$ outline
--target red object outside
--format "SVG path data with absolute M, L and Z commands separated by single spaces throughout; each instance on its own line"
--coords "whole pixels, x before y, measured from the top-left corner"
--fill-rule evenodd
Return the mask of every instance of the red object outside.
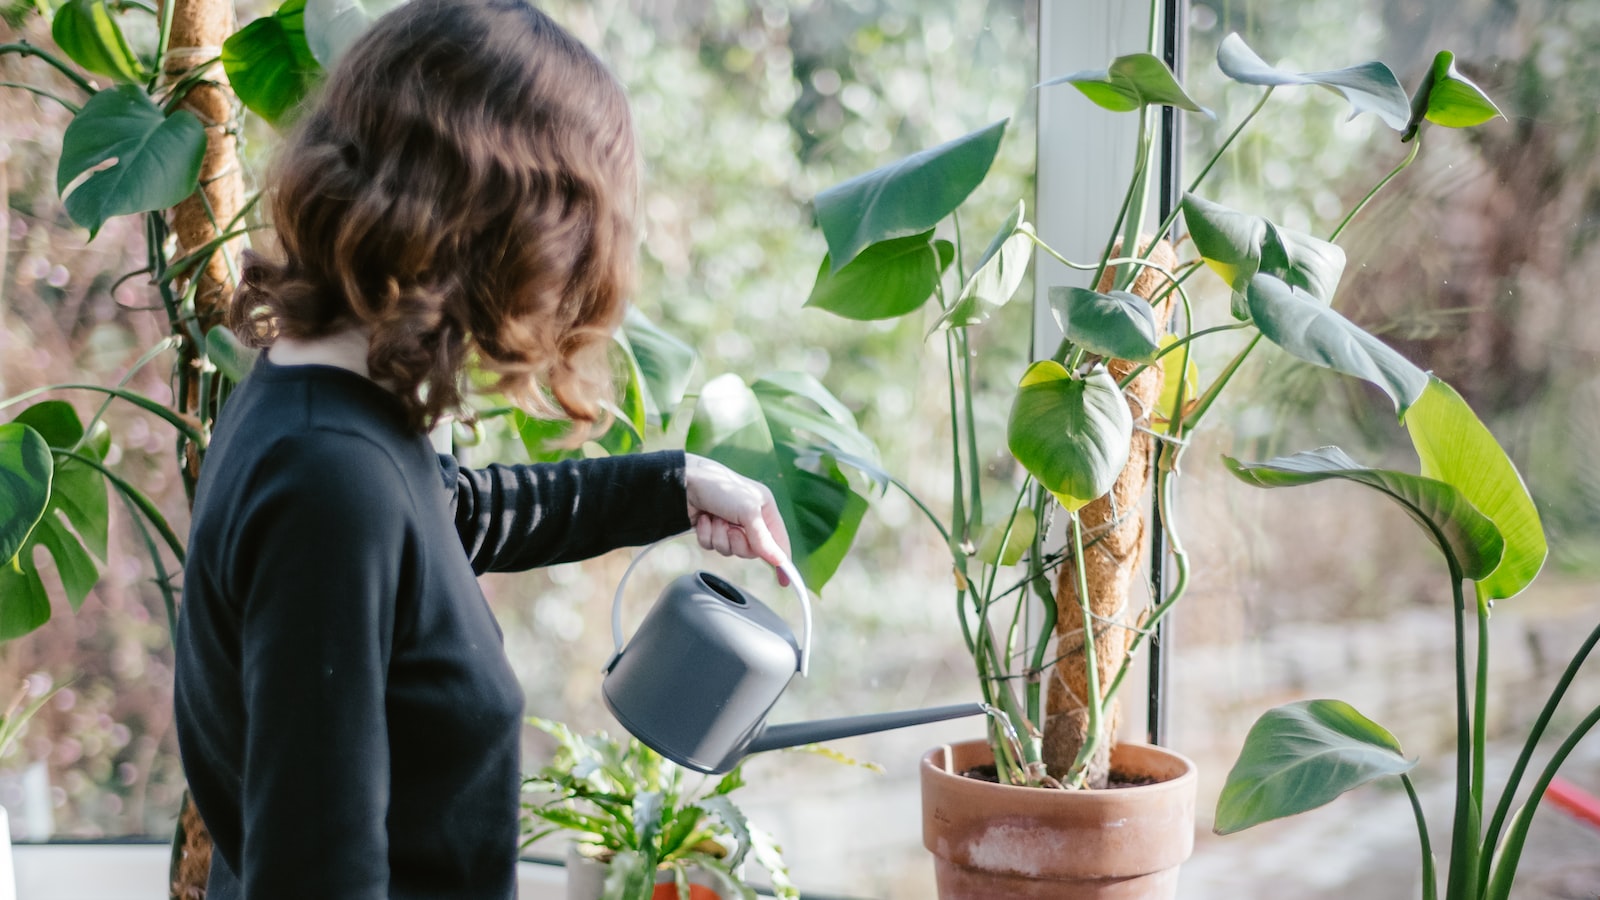
M 675 884 L 669 882 L 656 885 L 652 893 L 652 900 L 680 900 Z M 700 885 L 690 884 L 689 889 L 690 900 L 722 900 L 721 896 L 711 888 Z
M 1570 782 L 1557 777 L 1550 782 L 1544 797 L 1554 805 L 1580 820 L 1600 830 L 1600 798 L 1587 793 Z

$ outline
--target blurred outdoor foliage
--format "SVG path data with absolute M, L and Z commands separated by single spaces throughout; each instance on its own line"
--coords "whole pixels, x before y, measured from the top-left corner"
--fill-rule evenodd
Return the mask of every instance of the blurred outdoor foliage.
M 852 408 L 889 468 L 925 497 L 946 496 L 946 401 L 938 351 L 907 355 L 929 323 L 857 324 L 801 310 L 825 248 L 809 214 L 815 192 L 903 154 L 1013 118 L 979 207 L 993 220 L 962 221 L 969 258 L 1022 196 L 1032 205 L 1038 3 L 1033 0 L 552 0 L 546 8 L 598 49 L 631 91 L 646 166 L 640 307 L 668 330 L 694 344 L 705 360 L 697 379 L 732 370 L 750 379 L 779 368 L 810 372 Z M 1203 158 L 1258 98 L 1214 72 L 1215 45 L 1237 30 L 1268 60 L 1288 68 L 1323 69 L 1379 57 L 1391 64 L 1408 88 L 1435 48 L 1453 47 L 1508 120 L 1462 133 L 1435 128 L 1418 164 L 1346 233 L 1350 268 L 1340 308 L 1458 386 L 1501 437 L 1523 470 L 1543 511 L 1556 563 L 1579 575 L 1600 571 L 1600 319 L 1587 311 L 1600 262 L 1600 4 L 1523 0 L 1198 0 L 1192 6 L 1188 82 L 1218 120 L 1188 119 L 1187 159 Z M 168 834 L 182 782 L 170 727 L 171 656 L 149 565 L 113 513 L 113 555 L 106 577 L 78 615 L 58 615 L 36 634 L 0 648 L 0 683 L 72 679 L 0 770 L 0 801 L 15 810 L 35 783 L 58 835 Z M 118 280 L 138 266 L 136 223 L 113 219 L 91 246 L 70 226 L 54 192 L 64 111 L 21 90 L 0 89 L 0 192 L 8 198 L 0 245 L 0 396 L 46 381 L 113 381 L 161 334 L 141 279 Z M 816 674 L 802 696 L 784 698 L 793 715 L 909 706 L 969 689 L 970 667 L 952 623 L 947 555 L 897 492 L 873 503 L 858 541 L 819 606 Z M 1311 554 L 1288 572 L 1263 548 L 1280 546 L 1267 503 L 1201 473 L 1191 503 L 1202 581 L 1181 624 L 1195 641 L 1260 636 L 1273 621 L 1292 616 L 1337 619 L 1432 597 L 1426 575 L 1393 575 L 1399 550 L 1354 524 L 1319 539 L 1390 561 L 1355 567 Z M 1342 123 L 1321 91 L 1277 95 L 1207 195 L 1236 207 L 1272 210 L 1289 227 L 1326 235 L 1342 210 L 1405 154 L 1405 147 L 1378 139 L 1369 117 Z M 588 728 L 607 724 L 596 690 L 611 645 L 605 615 L 623 560 L 496 578 L 488 582 L 532 713 Z M 1256 459 L 1307 439 L 1399 452 L 1393 423 L 1329 414 L 1342 408 L 1328 380 L 1277 358 L 1257 360 L 1218 446 Z M 130 478 L 157 496 L 176 527 L 187 521 L 167 429 L 115 406 L 113 458 Z M 993 373 L 1005 388 L 1019 375 L 1030 317 L 1024 303 L 1005 309 L 982 339 L 1015 342 L 1019 371 Z M 690 566 L 688 540 L 651 556 L 656 586 Z M 48 28 L 11 8 L 0 39 L 49 43 Z M 16 56 L 0 58 L 0 81 L 51 83 L 51 72 Z M 470 461 L 520 460 L 516 441 L 496 435 L 470 451 Z M 246 143 L 251 171 L 259 178 L 275 136 L 257 121 Z M 161 363 L 142 372 L 136 387 L 158 397 L 166 389 Z M 759 593 L 780 593 L 755 569 L 733 569 Z M 630 617 L 641 613 L 652 582 L 641 574 Z M 1348 588 L 1390 570 L 1381 592 Z M 261 11 L 253 0 L 239 7 L 241 21 Z M 1370 595 L 1368 607 L 1328 599 Z M 16 774 L 42 763 L 49 779 Z M 19 838 L 29 814 L 12 814 Z
M 916 418 L 938 421 L 944 399 L 918 361 L 889 351 L 919 337 L 801 312 L 823 252 L 806 204 L 819 189 L 904 154 L 1009 116 L 1014 122 L 990 188 L 997 193 L 995 220 L 962 223 L 980 245 L 1019 196 L 1031 196 L 1036 11 L 1026 0 L 731 2 L 724 0 L 559 0 L 542 5 L 611 63 L 631 93 L 646 166 L 640 307 L 663 326 L 696 346 L 705 362 L 696 382 L 728 370 L 752 379 L 774 369 L 800 370 L 823 379 L 880 439 L 893 471 L 916 480 L 916 455 L 939 442 Z M 0 648 L 0 678 L 76 679 L 52 701 L 18 751 L 0 765 L 0 801 L 11 807 L 17 837 L 168 834 L 182 784 L 170 724 L 171 656 L 151 571 L 113 513 L 113 561 L 79 615 L 58 615 L 40 632 Z M 17 90 L 0 91 L 0 188 L 9 200 L 0 252 L 0 395 L 51 381 L 114 382 L 161 333 L 143 278 L 118 279 L 139 267 L 136 223 L 113 219 L 92 244 L 65 218 L 53 179 L 66 113 L 49 101 Z M 489 590 L 506 626 L 508 647 L 530 692 L 530 712 L 599 725 L 600 709 L 586 675 L 604 661 L 604 604 L 620 572 L 604 561 L 493 581 Z M 115 461 L 159 501 L 177 528 L 187 521 L 167 430 L 114 406 Z M 897 535 L 910 513 L 890 501 L 862 537 L 862 557 L 888 558 L 932 535 Z M 47 25 L 20 5 L 6 12 L 0 39 L 51 44 Z M 250 177 L 260 181 L 270 163 L 275 133 L 251 119 L 244 146 Z M 9 56 L 0 59 L 0 81 L 52 84 L 48 68 Z M 859 615 L 870 631 L 881 610 L 840 605 L 831 612 L 830 633 L 853 632 Z M 486 445 L 470 451 L 476 461 L 524 459 L 516 441 L 492 432 Z M 135 386 L 160 398 L 167 389 L 161 362 L 142 373 Z M 1028 317 L 1020 308 L 1010 338 L 1026 347 Z M 141 32 L 136 11 L 122 14 L 137 50 Z M 243 22 L 266 8 L 249 0 L 237 10 Z M 855 561 L 853 591 L 872 581 Z

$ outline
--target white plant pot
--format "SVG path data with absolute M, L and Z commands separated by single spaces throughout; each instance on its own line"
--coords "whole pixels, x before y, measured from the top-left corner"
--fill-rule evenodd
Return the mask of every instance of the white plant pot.
M 16 883 L 12 849 L 10 840 L 9 817 L 4 807 L 0 807 L 0 900 L 16 900 Z

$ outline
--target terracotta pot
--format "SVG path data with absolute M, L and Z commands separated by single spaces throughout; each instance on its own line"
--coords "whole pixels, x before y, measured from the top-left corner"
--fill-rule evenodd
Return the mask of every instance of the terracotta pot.
M 1098 791 L 1070 791 L 1002 785 L 962 776 L 963 771 L 993 763 L 992 751 L 984 740 L 937 747 L 921 759 L 924 846 L 934 855 L 939 897 L 943 900 L 1079 900 L 1168 900 L 1176 896 L 1178 867 L 1193 851 L 1196 772 L 1193 762 L 1162 747 L 1122 743 L 1112 751 L 1112 769 L 1119 774 L 1156 778 L 1155 784 Z
M 569 844 L 566 857 L 567 879 L 566 900 L 600 900 L 608 866 L 580 851 L 578 844 Z M 687 875 L 690 885 L 690 900 L 729 900 L 716 891 L 702 871 L 691 867 Z M 652 900 L 679 900 L 672 871 L 658 871 L 656 878 L 657 883 L 652 895 Z

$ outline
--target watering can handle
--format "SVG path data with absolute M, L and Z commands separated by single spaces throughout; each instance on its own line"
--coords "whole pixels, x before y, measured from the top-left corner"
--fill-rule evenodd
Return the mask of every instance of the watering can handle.
M 798 671 L 803 676 L 808 675 L 812 629 L 812 614 L 809 593 L 792 560 L 786 558 L 779 568 L 786 576 L 799 598 L 802 611 L 802 625 L 798 663 Z M 646 546 L 634 557 L 625 571 L 615 592 L 611 616 L 611 627 L 614 643 L 614 653 L 603 669 L 608 672 L 622 653 L 624 642 L 622 624 L 622 598 L 628 581 L 637 565 L 649 552 L 672 538 L 668 537 Z

